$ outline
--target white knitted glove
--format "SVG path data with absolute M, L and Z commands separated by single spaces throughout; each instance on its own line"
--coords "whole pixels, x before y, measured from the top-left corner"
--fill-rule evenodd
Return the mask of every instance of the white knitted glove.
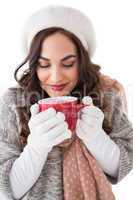
M 46 110 L 39 113 L 39 105 L 37 104 L 33 104 L 35 105 L 32 105 L 30 110 L 31 112 L 31 118 L 29 121 L 28 125 L 30 130 L 30 134 L 28 137 L 27 144 L 31 146 L 37 151 L 45 151 L 46 149 L 50 152 L 53 147 L 53 146 L 57 145 L 67 139 L 71 138 L 71 134 L 72 134 L 70 129 L 68 129 L 68 125 L 66 121 L 65 122 L 65 117 L 64 113 L 60 112 L 55 112 L 57 111 L 53 108 L 50 108 Z
M 23 151 L 19 157 L 14 162 L 10 172 L 10 176 L 9 177 L 13 195 L 15 199 L 20 199 L 33 186 L 40 175 L 41 172 L 45 163 L 49 152 L 51 151 L 52 147 L 60 143 L 66 139 L 71 137 L 71 131 L 67 129 L 68 127 L 67 123 L 64 121 L 65 117 L 63 113 L 59 112 L 56 113 L 55 109 L 51 108 L 50 108 L 45 111 L 39 113 L 39 109 L 38 104 L 35 104 L 31 106 L 31 117 L 28 124 L 30 129 L 30 135 L 28 136 L 27 145 L 25 146 Z
M 92 101 L 91 97 L 87 96 L 82 99 L 82 103 L 85 105 L 89 105 L 87 106 L 86 106 L 79 111 L 80 118 L 77 121 L 77 127 L 76 131 L 79 138 L 83 140 L 83 141 L 88 140 L 90 135 L 93 134 L 99 133 L 99 132 L 102 128 L 103 118 L 104 120 L 104 115 L 103 113 L 98 107 L 94 106 Z M 82 131 L 79 131 L 79 127 L 83 128 L 82 129 Z
M 91 97 L 87 96 L 82 99 L 82 101 L 85 105 L 89 105 L 80 110 L 79 115 L 80 113 L 80 117 L 77 121 L 76 128 L 76 132 L 77 136 L 81 139 L 86 146 L 87 148 L 99 163 L 104 171 L 110 175 L 116 177 L 118 172 L 120 153 L 120 151 L 118 146 L 105 132 L 102 127 L 102 125 L 104 118 L 104 114 L 98 107 L 94 106 Z

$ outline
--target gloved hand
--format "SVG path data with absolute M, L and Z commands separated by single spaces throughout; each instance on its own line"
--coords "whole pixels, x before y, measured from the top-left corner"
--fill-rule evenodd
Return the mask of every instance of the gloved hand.
M 44 111 L 40 112 L 39 111 L 39 105 L 37 104 L 33 104 L 30 109 L 31 113 L 31 117 L 28 124 L 30 130 L 30 134 L 27 139 L 28 145 L 30 145 L 37 150 L 39 150 L 43 151 L 47 149 L 50 152 L 53 147 L 53 146 L 57 145 L 67 139 L 71 138 L 71 136 L 72 134 L 70 129 L 68 129 L 68 125 L 66 121 L 65 122 L 65 117 L 64 113 L 60 112 L 55 112 L 57 111 L 53 108 L 50 108 Z
M 68 138 L 71 138 L 71 132 L 68 128 L 67 122 L 64 121 L 65 117 L 63 113 L 59 112 L 56 113 L 55 109 L 51 108 L 39 113 L 39 108 L 38 104 L 33 104 L 30 109 L 31 113 L 31 117 L 28 124 L 30 131 L 30 133 L 27 139 L 27 144 L 24 148 L 23 152 L 21 154 L 15 161 L 10 172 L 10 177 L 9 175 L 13 195 L 14 195 L 15 199 L 20 199 L 35 183 L 40 175 L 40 174 L 47 159 L 48 154 L 51 150 L 53 146 L 57 145 L 63 141 Z
M 89 136 L 91 137 L 92 134 L 96 134 L 100 132 L 101 132 L 102 128 L 102 124 L 104 119 L 104 113 L 97 107 L 93 105 L 92 98 L 88 96 L 87 96 L 82 99 L 82 103 L 86 106 L 79 111 L 79 116 L 81 117 L 77 120 L 76 129 L 76 133 L 80 139 L 84 141 L 84 142 L 89 140 Z
M 118 176 L 120 154 L 120 151 L 119 146 L 109 137 L 103 129 L 102 126 L 103 121 L 104 117 L 104 113 L 97 107 L 93 105 L 92 99 L 88 96 L 87 96 L 82 99 L 83 104 L 87 105 L 79 111 L 79 116 L 81 117 L 77 120 L 76 129 L 76 133 L 78 136 L 83 142 L 87 148 L 99 163 L 101 167 L 104 171 L 105 172 L 111 176 L 116 177 Z

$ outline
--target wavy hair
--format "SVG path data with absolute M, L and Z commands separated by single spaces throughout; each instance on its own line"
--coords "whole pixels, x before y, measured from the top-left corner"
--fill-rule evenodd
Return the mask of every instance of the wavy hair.
M 36 34 L 31 43 L 28 55 L 25 59 L 16 69 L 14 73 L 14 77 L 21 89 L 25 99 L 26 99 L 26 103 L 24 105 L 16 106 L 20 117 L 21 125 L 20 141 L 25 145 L 27 142 L 27 138 L 30 132 L 28 125 L 28 122 L 31 116 L 30 111 L 30 106 L 39 101 L 40 99 L 49 97 L 48 95 L 40 86 L 36 71 L 37 66 L 39 57 L 41 52 L 41 46 L 43 41 L 49 36 L 58 32 L 63 34 L 69 38 L 72 41 L 76 48 L 78 57 L 78 80 L 77 84 L 70 93 L 71 96 L 79 97 L 78 98 L 79 103 L 83 97 L 88 95 L 92 97 L 94 105 L 100 108 L 104 112 L 105 107 L 107 107 L 106 103 L 102 97 L 102 85 L 100 79 L 100 75 L 101 75 L 100 71 L 101 67 L 91 62 L 89 54 L 85 49 L 82 44 L 80 40 L 72 33 L 62 28 L 56 27 L 52 27 L 40 31 Z M 104 117 L 103 128 L 108 134 L 111 130 L 111 125 L 108 120 Z M 27 69 L 23 70 L 22 74 L 21 74 L 20 78 L 17 77 L 19 72 L 28 61 Z

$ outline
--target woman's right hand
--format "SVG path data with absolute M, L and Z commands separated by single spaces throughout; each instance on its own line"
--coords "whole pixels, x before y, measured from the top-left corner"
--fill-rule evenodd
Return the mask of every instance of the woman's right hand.
M 15 161 L 10 172 L 10 181 L 13 194 L 15 198 L 15 199 L 19 199 L 23 197 L 26 193 L 35 183 L 40 175 L 45 163 L 47 159 L 48 154 L 52 149 L 53 146 L 57 145 L 63 141 L 68 138 L 71 138 L 71 132 L 72 131 L 68 130 L 68 126 L 66 122 L 65 123 L 65 118 L 64 114 L 60 112 L 56 112 L 55 108 L 50 108 L 42 112 L 39 112 L 39 105 L 37 104 L 33 104 L 30 109 L 31 113 L 31 117 L 28 123 L 29 129 L 30 129 L 30 133 L 27 139 L 27 144 L 24 148 L 23 152 L 21 154 Z
M 64 113 L 60 112 L 55 112 L 57 111 L 53 108 L 50 108 L 44 111 L 40 112 L 39 111 L 39 106 L 36 102 L 36 104 L 32 105 L 30 109 L 31 113 L 31 117 L 28 123 L 29 129 L 30 129 L 30 133 L 27 140 L 27 144 L 31 146 L 37 150 L 37 151 L 40 149 L 42 151 L 46 150 L 51 151 L 51 150 L 53 147 L 53 146 L 57 145 L 67 139 L 71 138 L 72 134 L 71 130 L 69 128 L 68 130 L 68 125 L 66 121 L 65 122 L 65 117 Z

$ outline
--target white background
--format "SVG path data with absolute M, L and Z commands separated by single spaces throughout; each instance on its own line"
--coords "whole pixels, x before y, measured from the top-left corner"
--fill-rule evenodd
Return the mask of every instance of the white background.
M 24 24 L 30 14 L 40 8 L 46 5 L 52 4 L 56 4 L 67 5 L 77 8 L 84 12 L 89 16 L 93 23 L 96 32 L 97 42 L 97 48 L 94 56 L 93 61 L 101 66 L 103 72 L 120 81 L 126 89 L 126 93 L 128 102 L 129 118 L 133 123 L 133 61 L 132 57 L 133 49 L 133 21 L 132 23 L 133 16 L 132 1 L 128 0 L 111 0 L 113 1 L 105 0 L 89 0 L 85 1 L 81 0 L 76 1 L 68 0 L 50 0 L 46 1 L 42 0 L 32 1 L 23 0 L 23 1 L 14 0 L 14 1 L 5 0 L 0 3 L 0 55 L 1 59 L 0 72 L 0 95 L 10 86 L 15 84 L 13 74 L 16 67 L 22 62 L 24 58 L 22 54 L 21 43 L 21 31 Z M 133 193 L 132 186 L 133 176 L 131 171 L 121 182 L 116 185 L 113 185 L 113 190 L 115 194 L 117 200 L 132 200 Z

